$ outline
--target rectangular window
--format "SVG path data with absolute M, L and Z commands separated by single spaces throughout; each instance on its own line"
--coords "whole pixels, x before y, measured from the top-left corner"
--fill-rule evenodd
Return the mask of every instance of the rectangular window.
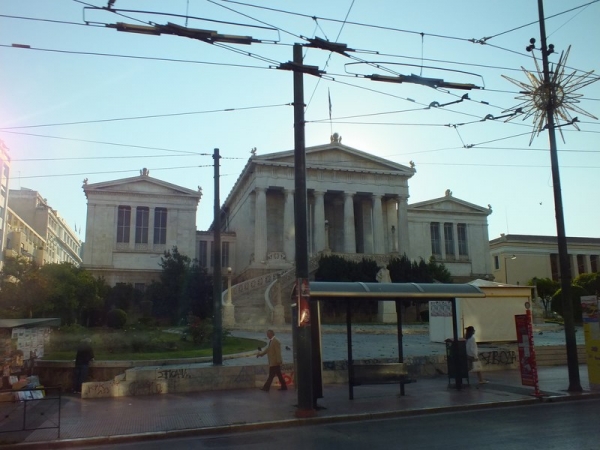
M 440 230 L 440 224 L 437 222 L 430 223 L 431 244 L 432 254 L 435 255 L 441 255 L 441 251 Z
M 222 251 L 221 255 L 222 265 L 221 267 L 225 267 L 223 268 L 229 267 L 229 245 L 230 243 L 225 241 L 221 243 Z
M 149 207 L 136 207 L 135 244 L 148 244 L 149 213 Z
M 585 273 L 585 255 L 580 255 L 577 255 L 577 262 L 578 274 L 582 274 Z
M 210 244 L 210 267 L 214 267 L 215 256 L 214 253 L 214 242 L 211 241 Z
M 561 280 L 560 279 L 560 275 L 559 262 L 558 254 L 554 253 L 553 252 L 550 256 L 551 272 L 552 280 L 557 281 Z
M 468 251 L 467 228 L 467 224 L 459 223 L 457 226 L 458 241 L 459 251 L 459 256 L 468 256 Z
M 598 255 L 590 255 L 590 263 L 591 273 L 595 273 L 599 271 L 598 259 Z
M 135 283 L 134 285 L 134 289 L 138 291 L 143 292 L 145 291 L 145 283 Z
M 131 207 L 127 206 L 118 206 L 117 235 L 117 243 L 129 243 L 130 237 L 131 213 Z
M 453 224 L 451 223 L 444 223 L 444 238 L 445 252 L 447 257 L 455 255 L 454 247 Z
M 499 257 L 500 256 L 496 255 L 494 257 L 494 268 L 495 270 L 499 270 L 500 268 Z
M 208 242 L 206 241 L 199 241 L 199 246 L 198 257 L 199 265 L 206 268 L 208 263 Z
M 154 216 L 154 239 L 153 237 L 154 244 L 166 244 L 167 220 L 167 208 L 156 208 Z

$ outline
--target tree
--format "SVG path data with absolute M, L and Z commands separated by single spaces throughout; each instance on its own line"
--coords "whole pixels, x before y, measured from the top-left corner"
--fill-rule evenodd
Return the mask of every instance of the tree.
M 528 286 L 534 286 L 534 280 L 537 287 L 538 296 L 541 298 L 544 308 L 544 313 L 547 314 L 550 308 L 551 304 L 552 298 L 557 291 L 560 287 L 560 283 L 549 278 L 536 278 L 528 281 Z
M 98 281 L 85 269 L 76 267 L 68 262 L 59 264 L 48 264 L 41 267 L 39 273 L 47 282 L 47 297 L 39 313 L 43 317 L 53 316 L 60 317 L 63 324 L 68 325 L 76 323 L 86 325 L 90 323 L 89 318 L 92 313 L 101 309 L 103 300 L 99 294 L 102 290 L 103 280 Z
M 192 260 L 187 256 L 180 253 L 176 246 L 169 251 L 165 251 L 160 263 L 162 270 L 160 281 L 149 286 L 146 293 L 146 299 L 153 302 L 153 314 L 158 317 L 168 317 L 173 324 L 179 323 L 186 318 L 189 313 L 202 318 L 212 316 L 212 278 L 207 273 L 206 269 L 200 266 L 196 260 Z
M 575 285 L 571 285 L 571 298 L 574 323 L 582 324 L 582 317 L 581 296 L 587 295 L 587 293 L 582 287 Z M 552 310 L 557 313 L 563 316 L 563 306 L 562 289 L 558 289 L 552 298 Z
M 600 295 L 600 273 L 585 273 L 579 275 L 573 280 L 573 284 L 581 287 L 590 295 Z
M 42 308 L 45 302 L 47 295 L 47 283 L 44 277 L 41 276 L 37 266 L 31 261 L 21 256 L 14 258 L 7 258 L 4 263 L 3 269 L 0 273 L 0 310 L 3 317 L 20 318 L 30 318 L 35 316 Z

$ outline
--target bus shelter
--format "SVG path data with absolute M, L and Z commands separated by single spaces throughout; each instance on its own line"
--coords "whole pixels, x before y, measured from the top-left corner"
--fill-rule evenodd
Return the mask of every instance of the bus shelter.
M 407 381 L 402 378 L 402 369 L 404 361 L 403 348 L 401 302 L 406 300 L 417 301 L 443 300 L 450 301 L 452 306 L 453 338 L 453 355 L 458 355 L 458 324 L 456 304 L 456 298 L 484 298 L 485 294 L 479 287 L 469 284 L 425 283 L 392 283 L 330 282 L 312 281 L 310 285 L 310 302 L 328 299 L 342 300 L 346 302 L 346 321 L 348 356 L 349 397 L 353 400 L 353 386 L 364 383 L 366 385 L 370 378 L 373 383 L 390 381 L 400 383 L 401 395 L 404 395 L 404 385 Z M 390 301 L 395 302 L 397 321 L 398 349 L 398 367 L 377 367 L 375 371 L 369 371 L 353 363 L 352 348 L 352 315 L 353 305 L 367 300 Z M 455 357 L 452 362 L 456 365 L 455 387 L 461 389 L 462 381 L 459 358 Z M 313 344 L 313 355 L 318 354 L 318 367 L 321 367 L 320 343 Z M 313 374 L 313 383 L 318 385 L 317 390 L 322 391 L 320 374 Z

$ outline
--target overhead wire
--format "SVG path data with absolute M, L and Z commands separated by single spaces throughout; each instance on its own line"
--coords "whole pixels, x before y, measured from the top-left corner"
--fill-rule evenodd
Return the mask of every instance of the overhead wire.
M 117 143 L 105 141 L 101 141 L 81 139 L 39 134 L 30 133 L 13 131 L 0 131 L 2 133 L 7 133 L 17 135 L 54 139 L 68 141 L 96 144 L 124 147 L 137 148 L 147 150 L 156 150 L 168 152 L 196 155 L 209 155 L 196 152 L 156 147 L 145 146 L 130 144 Z
M 588 7 L 589 5 L 600 2 L 600 0 L 594 0 L 585 4 L 577 6 L 567 10 L 545 17 L 545 20 L 551 19 L 575 10 Z M 520 26 L 515 27 L 511 29 L 496 34 L 485 38 L 483 38 L 487 40 L 495 38 L 532 25 L 539 23 L 539 19 Z
M 292 106 L 292 103 L 282 103 L 284 104 L 263 105 L 257 106 L 230 108 L 226 108 L 211 110 L 186 112 L 163 114 L 158 114 L 139 116 L 121 117 L 115 118 L 80 121 L 30 125 L 20 126 L 0 127 L 0 131 L 7 130 L 25 129 L 47 127 L 88 124 L 113 122 L 146 119 L 172 117 L 177 117 L 190 115 L 209 114 L 216 113 L 240 111 L 272 108 L 286 106 Z
M 21 179 L 46 178 L 76 176 L 97 175 L 102 174 L 106 174 L 138 172 L 139 174 L 139 169 L 125 169 L 123 170 L 97 171 L 98 172 L 83 172 L 75 173 L 55 174 L 35 175 L 25 176 L 18 176 L 14 178 Z M 208 168 L 208 167 L 213 168 L 214 167 L 213 163 L 208 165 L 204 165 L 184 166 L 179 167 L 157 168 L 151 168 L 147 170 L 155 171 L 178 170 L 185 169 Z
M 349 7 L 345 17 L 344 21 L 341 26 L 337 36 L 334 42 L 338 41 L 344 27 L 344 25 L 353 7 L 355 0 L 353 0 Z M 321 80 L 319 79 L 316 84 L 310 97 L 305 107 L 305 112 L 307 111 L 315 95 L 318 88 Z M 333 52 L 329 52 L 329 54 L 325 63 L 324 70 L 327 68 L 331 59 Z M 313 20 L 318 23 L 318 19 Z
M 337 23 L 344 23 L 350 25 L 365 27 L 390 31 L 401 32 L 410 34 L 421 35 L 421 32 L 377 25 L 350 21 L 321 17 L 311 15 L 273 8 L 232 0 L 221 0 L 224 2 L 265 10 L 301 17 L 326 21 Z M 470 42 L 470 39 L 446 35 L 441 35 L 430 33 L 423 33 L 427 36 Z M 211 0 L 206 0 L 212 3 L 215 3 Z
M 151 60 L 167 62 L 187 63 L 196 64 L 243 68 L 269 70 L 273 70 L 273 67 L 253 66 L 241 64 L 223 63 L 192 60 L 185 60 L 170 58 L 164 58 L 128 55 L 123 55 L 111 53 L 89 52 L 62 50 L 44 48 L 27 46 L 28 47 L 15 47 L 14 45 L 0 44 L 0 47 L 9 48 L 13 48 L 45 52 L 56 53 L 79 55 L 92 56 L 110 57 L 141 60 Z
M 248 52 L 243 52 L 239 51 L 245 56 L 248 56 L 262 58 L 260 55 L 249 54 Z M 238 51 L 237 49 L 229 47 L 230 46 L 223 46 L 223 47 L 233 51 Z M 263 61 L 270 62 L 276 62 L 276 61 L 268 59 L 262 59 Z M 245 66 L 244 67 L 259 68 L 266 69 L 263 67 L 249 66 Z M 207 63 L 208 64 L 212 64 L 225 65 L 227 64 L 217 63 Z M 344 83 L 347 84 L 350 86 L 356 87 L 358 86 L 350 84 L 348 83 Z M 456 113 L 460 113 L 461 112 L 449 110 Z M 106 55 L 109 56 L 121 56 L 119 55 Z M 79 2 L 78 3 L 86 4 L 87 3 L 77 1 Z M 405 101 L 406 100 L 412 101 L 410 99 L 406 99 L 405 97 Z M 490 103 L 484 102 L 480 102 L 483 103 L 489 104 Z M 382 92 L 373 90 L 371 91 L 378 92 Z M 213 2 L 209 0 L 211 3 L 215 3 Z M 255 20 L 257 19 L 253 18 L 251 19 Z M 206 64 L 205 62 L 201 62 L 199 63 L 204 63 Z M 445 91 L 443 92 L 450 93 L 446 91 Z M 281 28 L 273 27 L 279 29 Z M 145 59 L 147 58 L 143 57 L 141 57 Z M 471 115 L 474 117 L 477 117 L 473 115 Z M 189 61 L 192 62 L 196 62 L 194 61 Z M 366 62 L 364 63 L 368 63 L 370 62 Z M 241 65 L 237 65 L 235 66 L 239 66 Z M 468 99 L 472 101 L 474 100 Z M 236 3 L 238 2 L 233 2 Z M 221 6 L 223 5 L 218 5 Z M 105 55 L 100 55 L 103 56 Z M 337 80 L 332 80 L 335 81 Z M 501 107 L 496 107 L 499 108 Z

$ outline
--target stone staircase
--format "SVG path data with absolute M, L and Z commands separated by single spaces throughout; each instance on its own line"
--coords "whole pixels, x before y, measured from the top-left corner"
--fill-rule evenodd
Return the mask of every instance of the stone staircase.
M 272 312 L 268 307 L 265 300 L 265 293 L 269 285 L 276 281 L 280 271 L 274 271 L 274 272 L 247 280 L 241 283 L 232 286 L 232 302 L 235 308 L 234 312 L 236 325 L 253 325 L 258 326 L 271 324 L 272 318 Z M 225 291 L 222 298 L 226 298 L 227 294 Z

